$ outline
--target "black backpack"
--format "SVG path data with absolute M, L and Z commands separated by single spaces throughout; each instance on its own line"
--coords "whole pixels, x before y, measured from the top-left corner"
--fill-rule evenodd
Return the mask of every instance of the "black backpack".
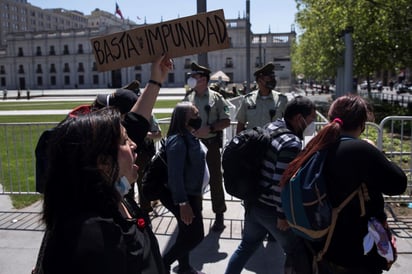
M 247 129 L 241 132 L 232 139 L 224 148 L 222 156 L 222 162 L 224 185 L 227 193 L 235 197 L 243 200 L 252 201 L 256 200 L 263 191 L 259 185 L 259 181 L 261 177 L 261 167 L 264 157 L 270 146 L 271 140 L 285 133 L 290 132 L 287 128 L 277 128 L 275 131 L 260 127 L 256 127 L 251 129 Z
M 160 199 L 168 190 L 167 188 L 168 174 L 168 169 L 167 164 L 165 142 L 164 138 L 160 140 L 161 144 L 159 149 L 146 166 L 144 170 L 143 177 L 141 183 L 142 194 L 147 200 L 152 201 Z
M 162 138 L 160 141 L 160 147 L 156 153 L 145 167 L 141 184 L 142 194 L 147 200 L 151 201 L 158 200 L 166 195 L 170 195 L 170 191 L 167 186 L 168 182 L 168 169 L 167 162 L 166 149 L 165 145 L 166 139 Z M 186 147 L 188 147 L 188 142 L 185 136 L 183 137 Z

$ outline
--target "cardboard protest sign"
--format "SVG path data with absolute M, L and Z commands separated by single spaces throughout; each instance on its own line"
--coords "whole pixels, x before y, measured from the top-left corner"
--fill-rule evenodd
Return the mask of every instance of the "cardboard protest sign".
M 151 62 L 164 53 L 168 53 L 170 57 L 177 57 L 228 48 L 230 45 L 223 10 L 218 10 L 181 18 L 160 23 L 137 28 L 91 39 L 92 46 L 98 70 L 104 71 Z

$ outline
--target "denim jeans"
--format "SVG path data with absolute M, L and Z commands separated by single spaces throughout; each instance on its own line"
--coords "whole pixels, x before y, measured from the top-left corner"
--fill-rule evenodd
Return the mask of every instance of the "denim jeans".
M 298 238 L 290 229 L 283 231 L 277 229 L 277 218 L 273 209 L 267 208 L 263 206 L 249 205 L 246 208 L 244 229 L 241 242 L 229 261 L 225 274 L 239 274 L 242 270 L 250 258 L 262 243 L 268 233 L 273 236 L 286 254 L 286 258 L 284 267 L 284 273 L 311 273 L 311 267 L 310 258 L 302 239 Z M 278 273 L 282 266 L 279 266 L 279 270 L 273 270 L 273 273 Z

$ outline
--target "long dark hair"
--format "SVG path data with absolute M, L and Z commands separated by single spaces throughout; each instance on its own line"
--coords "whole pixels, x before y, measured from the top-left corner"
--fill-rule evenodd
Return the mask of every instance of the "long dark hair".
M 347 131 L 355 130 L 360 126 L 364 127 L 367 120 L 370 114 L 371 108 L 365 100 L 359 96 L 355 95 L 346 95 L 336 99 L 330 107 L 328 114 L 328 119 L 330 122 L 321 129 L 311 140 L 306 146 L 304 150 L 291 162 L 289 164 L 287 168 L 284 172 L 280 184 L 281 186 L 285 185 L 301 166 L 317 151 L 329 148 L 338 142 L 340 138 L 342 130 Z
M 121 134 L 121 116 L 117 110 L 109 108 L 104 109 L 85 115 L 69 118 L 61 122 L 56 128 L 48 148 L 49 161 L 44 196 L 43 218 L 48 229 L 50 229 L 65 218 L 76 217 L 82 213 L 86 213 L 104 215 L 116 209 L 120 197 L 114 188 L 114 184 L 118 177 L 119 168 L 117 160 Z
M 192 110 L 193 106 L 194 105 L 190 102 L 188 101 L 178 102 L 177 104 L 173 111 L 169 128 L 167 135 L 168 136 L 176 134 L 180 134 L 183 135 L 185 131 L 187 131 L 186 127 L 187 113 Z

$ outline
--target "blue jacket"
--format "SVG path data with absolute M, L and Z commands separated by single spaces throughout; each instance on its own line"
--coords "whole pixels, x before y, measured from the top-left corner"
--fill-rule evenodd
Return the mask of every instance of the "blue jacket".
M 170 189 L 174 203 L 176 204 L 188 201 L 188 195 L 193 195 L 197 196 L 202 195 L 202 185 L 205 168 L 206 159 L 206 155 L 201 148 L 199 140 L 187 131 L 184 135 L 177 134 L 169 136 L 166 141 L 166 151 L 168 167 L 168 188 Z

